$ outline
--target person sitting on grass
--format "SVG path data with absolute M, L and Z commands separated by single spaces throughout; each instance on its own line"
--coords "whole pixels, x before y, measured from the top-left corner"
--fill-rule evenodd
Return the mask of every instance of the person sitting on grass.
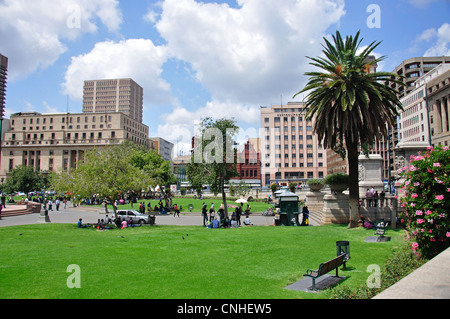
M 247 215 L 244 221 L 244 225 L 249 226 L 253 225 L 250 220 L 249 216 Z
M 214 220 L 212 222 L 212 228 L 219 228 L 219 222 L 215 217 Z
M 124 219 L 121 224 L 121 228 L 123 229 L 128 227 L 126 220 Z
M 83 225 L 82 222 L 82 218 L 80 218 L 77 224 L 78 226 L 78 228 L 87 228 L 90 226 L 88 225 Z

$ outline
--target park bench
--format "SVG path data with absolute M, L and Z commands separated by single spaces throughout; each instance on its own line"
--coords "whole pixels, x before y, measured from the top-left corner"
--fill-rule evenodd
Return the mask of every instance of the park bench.
M 340 277 L 338 275 L 338 267 L 344 264 L 345 253 L 333 259 L 326 262 L 320 264 L 319 268 L 316 270 L 307 270 L 307 273 L 302 276 L 313 278 L 312 279 L 312 290 L 315 290 L 315 280 L 320 277 L 335 269 L 336 271 L 336 277 Z
M 384 220 L 377 220 L 376 225 L 376 230 L 375 235 L 381 236 L 380 237 L 380 238 L 384 237 L 385 232 L 386 230 L 386 226 L 387 226 Z

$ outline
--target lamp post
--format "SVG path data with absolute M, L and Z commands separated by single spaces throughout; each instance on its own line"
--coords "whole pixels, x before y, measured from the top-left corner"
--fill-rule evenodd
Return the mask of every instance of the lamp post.
M 42 173 L 44 181 L 44 185 L 43 189 L 41 189 L 42 194 L 41 209 L 41 210 L 38 222 L 41 223 L 49 223 L 51 222 L 48 215 L 47 204 L 47 199 L 44 193 L 45 189 L 46 178 L 48 173 L 45 169 Z

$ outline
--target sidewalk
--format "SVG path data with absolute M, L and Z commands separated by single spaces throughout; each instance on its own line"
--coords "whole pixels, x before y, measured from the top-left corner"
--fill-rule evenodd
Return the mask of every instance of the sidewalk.
M 49 218 L 52 223 L 71 223 L 76 224 L 81 217 L 84 223 L 97 223 L 98 219 L 105 219 L 105 213 L 104 208 L 85 206 L 71 207 L 64 209 L 49 211 Z M 164 225 L 199 226 L 203 225 L 203 219 L 200 213 L 185 213 L 181 212 L 180 217 L 173 217 L 173 215 L 156 215 L 156 225 Z M 5 217 L 0 220 L 0 227 L 37 224 L 39 219 L 39 214 L 29 214 L 27 215 Z M 254 226 L 265 226 L 274 225 L 273 216 L 262 216 L 256 213 L 250 216 L 251 221 Z M 113 216 L 113 212 L 110 210 L 109 217 Z M 244 218 L 241 218 L 241 223 L 243 222 Z
M 374 297 L 373 299 L 450 299 L 450 248 L 449 248 L 398 282 Z

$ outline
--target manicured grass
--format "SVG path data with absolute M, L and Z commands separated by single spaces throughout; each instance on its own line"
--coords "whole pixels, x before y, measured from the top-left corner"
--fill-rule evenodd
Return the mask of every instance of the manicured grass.
M 97 231 L 93 229 L 78 229 L 75 225 L 58 224 L 24 226 L 0 228 L 0 298 L 80 298 L 159 298 L 163 299 L 188 298 L 200 299 L 209 298 L 267 299 L 278 298 L 326 298 L 326 293 L 317 294 L 291 291 L 282 288 L 300 279 L 307 269 L 317 268 L 319 264 L 336 256 L 335 245 L 336 240 L 350 240 L 351 259 L 347 265 L 348 271 L 340 270 L 340 274 L 349 278 L 340 284 L 356 287 L 366 282 L 369 275 L 366 271 L 368 265 L 377 264 L 383 267 L 384 261 L 391 253 L 393 248 L 400 246 L 403 241 L 403 232 L 399 230 L 388 230 L 387 235 L 393 237 L 389 243 L 364 243 L 365 236 L 373 236 L 373 232 L 361 228 L 348 230 L 346 226 L 333 225 L 316 227 L 282 227 L 266 226 L 231 229 L 208 229 L 196 226 L 149 226 L 120 230 Z M 66 283 L 68 276 L 67 267 L 72 264 L 79 265 L 81 272 L 81 289 L 69 289 Z

